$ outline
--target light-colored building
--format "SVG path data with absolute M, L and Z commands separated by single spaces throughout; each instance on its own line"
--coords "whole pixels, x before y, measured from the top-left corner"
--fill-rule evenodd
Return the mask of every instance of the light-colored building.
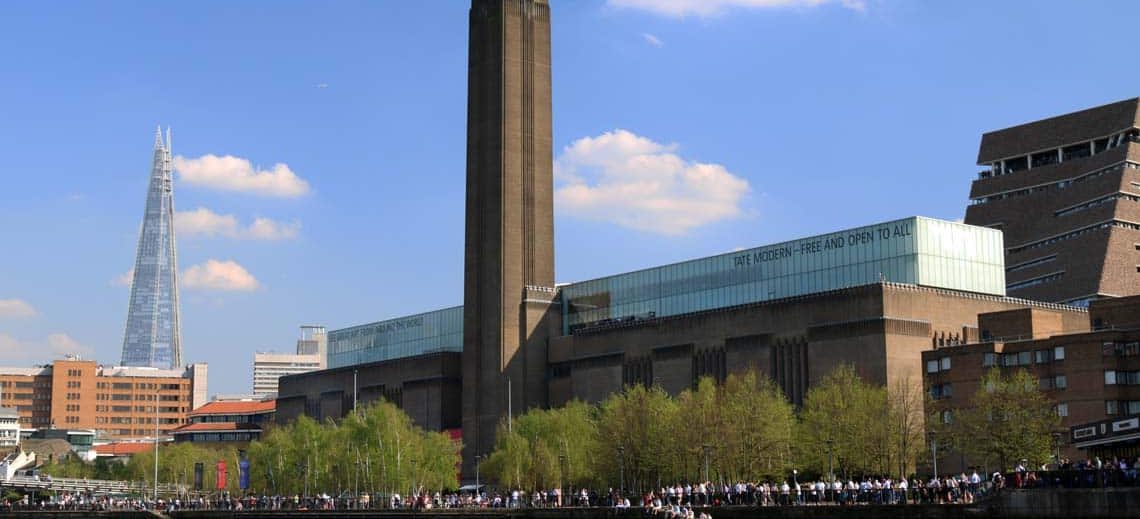
M 326 367 L 327 357 L 327 334 L 325 326 L 315 325 L 301 325 L 301 337 L 297 340 L 296 353 L 302 355 L 316 355 L 320 357 L 322 369 Z
M 310 372 L 322 369 L 326 366 L 327 353 L 327 336 L 324 326 L 304 325 L 301 329 L 301 336 L 297 341 L 296 352 L 291 354 L 272 352 L 256 352 L 254 356 L 253 371 L 253 398 L 259 398 L 276 395 L 278 388 L 278 379 L 283 376 Z
M 16 410 L 20 427 L 27 429 L 90 429 L 104 432 L 109 439 L 154 437 L 156 430 L 162 435 L 187 422 L 189 412 L 207 402 L 207 364 L 195 364 L 182 369 L 171 370 L 145 367 L 101 366 L 96 362 L 71 358 L 34 368 L 0 368 L 0 404 Z
M 17 446 L 19 444 L 20 436 L 19 413 L 15 409 L 6 407 L 0 407 L 0 448 L 8 448 Z

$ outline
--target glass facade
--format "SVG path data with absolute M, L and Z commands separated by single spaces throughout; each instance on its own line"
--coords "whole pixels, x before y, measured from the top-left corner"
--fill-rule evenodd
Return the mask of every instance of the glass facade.
M 560 286 L 563 333 L 567 334 L 578 328 L 676 315 L 887 281 L 1001 296 L 1005 295 L 1004 249 L 1001 231 L 922 217 L 913 217 Z M 463 339 L 463 306 L 449 308 L 333 331 L 328 334 L 328 368 L 332 368 L 443 351 L 461 352 Z
M 444 351 L 461 352 L 463 341 L 463 306 L 449 308 L 332 331 L 328 333 L 328 367 L 333 368 Z
M 182 355 L 175 237 L 171 147 L 169 128 L 164 144 L 160 130 L 156 138 L 143 223 L 140 233 L 131 287 L 122 351 L 121 365 L 173 369 L 182 366 Z
M 566 285 L 561 288 L 564 334 L 581 327 L 682 314 L 886 281 L 1005 296 L 1003 241 L 1001 231 L 920 217 L 913 217 L 822 235 Z

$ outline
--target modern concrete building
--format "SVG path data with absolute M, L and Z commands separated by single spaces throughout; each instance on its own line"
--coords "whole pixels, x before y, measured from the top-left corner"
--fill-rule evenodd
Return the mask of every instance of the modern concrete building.
M 161 128 L 156 135 L 144 216 L 140 232 L 132 280 L 122 351 L 121 365 L 128 366 L 175 369 L 182 365 L 182 351 L 176 241 L 175 237 L 171 138 L 169 128 L 163 143 Z
M 1076 450 L 1083 437 L 1068 434 L 1071 427 L 1140 414 L 1140 295 L 1123 298 L 1092 300 L 1084 322 L 1075 322 L 1072 313 L 1034 307 L 980 314 L 976 323 L 981 337 L 955 344 L 943 344 L 922 354 L 925 387 L 937 406 L 932 414 L 949 423 L 958 411 L 971 406 L 983 375 L 990 369 L 1010 370 L 1025 369 L 1038 378 L 1040 387 L 1053 402 L 1062 423 L 1056 434 L 1061 455 L 1073 459 L 1085 457 Z M 961 464 L 972 465 L 974 461 L 943 448 L 946 459 L 939 462 L 949 470 L 962 470 Z M 1140 454 L 1137 442 L 1132 441 L 1133 456 Z
M 490 450 L 498 422 L 510 406 L 517 410 L 545 405 L 546 343 L 554 289 L 553 212 L 553 169 L 551 103 L 550 12 L 547 0 L 472 0 L 469 19 L 466 228 L 465 255 L 463 377 L 463 440 L 469 452 Z M 465 455 L 465 467 L 473 460 Z
M 35 368 L 0 368 L 0 384 L 3 388 L 3 404 L 16 409 L 22 427 L 40 429 L 87 429 L 104 431 L 111 439 L 153 437 L 156 429 L 164 433 L 186 422 L 189 411 L 206 402 L 207 386 L 207 364 L 194 364 L 182 370 L 167 370 L 144 367 L 103 367 L 92 361 L 68 359 L 54 361 L 52 365 Z
M 983 134 L 976 162 L 987 167 L 973 183 L 965 223 L 1001 229 L 1005 234 L 1007 285 L 1010 296 L 1086 306 L 1092 299 L 1140 294 L 1140 99 L 1135 98 Z

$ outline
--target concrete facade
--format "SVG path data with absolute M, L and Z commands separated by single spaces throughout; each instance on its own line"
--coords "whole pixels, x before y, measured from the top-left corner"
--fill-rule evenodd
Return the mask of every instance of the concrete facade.
M 1140 294 L 1140 99 L 1135 98 L 984 134 L 980 146 L 977 164 L 989 166 L 972 185 L 965 223 L 1001 229 L 1005 234 L 1007 282 L 1008 295 L 1031 299 L 1085 305 L 1092 299 Z
M 509 410 L 545 405 L 546 342 L 550 304 L 554 294 L 552 133 L 551 110 L 550 13 L 547 0 L 473 0 L 470 11 L 468 79 L 467 165 L 462 412 L 465 468 L 472 463 L 471 453 L 491 450 L 497 423 Z
M 352 411 L 354 400 L 357 406 L 382 398 L 403 408 L 417 425 L 433 430 L 457 429 L 460 425 L 460 405 L 462 389 L 460 364 L 461 354 L 453 352 L 441 352 L 412 357 L 286 376 L 279 379 L 279 390 L 276 402 L 276 420 L 291 421 L 304 414 L 322 422 L 328 418 L 339 419 Z

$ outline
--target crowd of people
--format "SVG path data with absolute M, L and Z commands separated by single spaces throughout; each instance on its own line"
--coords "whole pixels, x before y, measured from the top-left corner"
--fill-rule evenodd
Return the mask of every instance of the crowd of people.
M 879 477 L 802 481 L 794 476 L 791 481 L 738 482 L 731 484 L 708 482 L 678 483 L 640 492 L 624 492 L 611 488 L 601 492 L 585 488 L 493 491 L 435 492 L 418 489 L 408 495 L 393 493 L 383 498 L 345 492 L 337 496 L 322 493 L 311 496 L 234 496 L 226 493 L 151 500 L 145 497 L 121 497 L 97 496 L 80 492 L 33 496 L 25 495 L 21 499 L 0 503 L 2 507 L 11 509 L 94 510 L 157 509 L 290 510 L 371 509 L 376 508 L 405 509 L 603 507 L 627 508 L 638 507 L 662 519 L 712 519 L 706 511 L 709 507 L 730 506 L 896 505 L 919 504 L 969 504 L 990 492 L 1006 488 L 1133 486 L 1140 484 L 1140 459 L 1115 458 L 1107 460 L 1094 458 L 1074 463 L 1064 460 L 1058 464 L 1033 470 L 1020 463 L 1007 475 L 997 472 L 985 478 L 976 471 L 926 479 Z

